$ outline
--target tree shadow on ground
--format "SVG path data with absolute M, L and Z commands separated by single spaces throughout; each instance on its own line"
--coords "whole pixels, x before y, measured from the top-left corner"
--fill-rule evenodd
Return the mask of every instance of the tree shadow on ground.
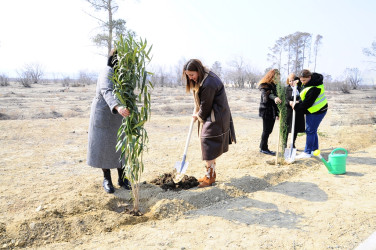
M 202 215 L 207 216 L 214 216 L 221 217 L 227 220 L 243 223 L 248 225 L 253 224 L 257 224 L 269 227 L 276 226 L 283 228 L 294 229 L 299 228 L 299 221 L 304 217 L 289 210 L 284 211 L 280 211 L 277 204 L 260 201 L 243 196 L 230 199 L 223 200 L 210 206 L 195 210 L 190 211 L 186 214 L 193 216 L 198 216 Z M 266 180 L 250 176 L 243 176 L 245 177 L 231 179 L 230 183 L 225 183 L 226 186 L 238 189 L 246 194 L 262 190 L 266 192 L 272 192 L 279 193 L 300 199 L 302 199 L 313 202 L 324 202 L 328 200 L 328 195 L 315 184 L 307 182 L 285 182 L 272 186 Z
M 371 165 L 372 166 L 376 166 L 376 158 L 368 157 L 358 157 L 348 156 L 346 160 L 346 163 L 359 164 L 367 165 L 367 166 Z
M 203 209 L 189 211 L 187 216 L 214 216 L 223 218 L 229 221 L 243 223 L 247 225 L 257 224 L 269 227 L 278 226 L 276 227 L 291 229 L 299 229 L 298 225 L 303 216 L 299 215 L 288 210 L 282 213 L 275 204 L 256 200 L 245 197 L 240 197 L 238 198 L 234 198 L 225 202 L 216 203 L 212 206 L 206 207 Z
M 263 190 L 271 192 L 275 192 L 301 199 L 314 202 L 319 202 L 326 201 L 328 198 L 327 194 L 316 185 L 317 184 L 306 182 L 283 182 L 276 185 L 272 187 L 266 180 L 250 176 L 245 176 L 240 178 L 235 179 L 231 179 L 231 183 L 226 183 L 226 185 L 235 187 L 247 193 L 257 192 L 255 191 Z
M 267 191 L 279 193 L 300 199 L 302 199 L 313 202 L 323 202 L 328 200 L 328 195 L 314 183 L 304 182 L 290 182 L 286 181 L 288 182 L 284 182 L 272 187 Z

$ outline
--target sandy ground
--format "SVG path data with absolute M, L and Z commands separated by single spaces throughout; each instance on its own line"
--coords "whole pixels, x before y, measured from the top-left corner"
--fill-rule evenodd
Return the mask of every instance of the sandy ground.
M 178 191 L 165 191 L 149 182 L 154 178 L 173 169 L 175 162 L 181 160 L 192 108 L 192 97 L 184 92 L 183 88 L 156 88 L 153 92 L 152 120 L 146 125 L 149 135 L 149 148 L 145 155 L 145 168 L 141 190 L 141 210 L 145 215 L 138 217 L 128 215 L 126 210 L 132 207 L 130 192 L 117 188 L 114 194 L 106 194 L 101 186 L 102 172 L 86 165 L 86 151 L 90 104 L 95 91 L 95 85 L 72 88 L 64 88 L 53 84 L 35 85 L 30 88 L 24 88 L 16 84 L 0 88 L 0 248 L 77 249 L 322 249 L 353 249 L 376 230 L 376 124 L 376 90 L 356 90 L 347 95 L 337 92 L 328 92 L 330 110 L 319 129 L 320 147 L 326 160 L 333 149 L 341 147 L 348 151 L 347 164 L 347 173 L 343 175 L 331 175 L 318 159 L 299 160 L 289 165 L 274 165 L 275 158 L 258 153 L 258 147 L 262 128 L 258 113 L 259 91 L 247 89 L 226 89 L 234 119 L 238 143 L 229 147 L 230 151 L 217 160 L 217 182 L 213 187 Z M 204 172 L 197 133 L 193 133 L 188 153 L 189 168 L 187 174 L 199 178 Z M 277 146 L 276 126 L 270 138 L 270 149 L 275 150 Z M 297 138 L 297 146 L 300 151 L 304 148 L 305 134 Z M 113 180 L 118 174 L 112 171 Z

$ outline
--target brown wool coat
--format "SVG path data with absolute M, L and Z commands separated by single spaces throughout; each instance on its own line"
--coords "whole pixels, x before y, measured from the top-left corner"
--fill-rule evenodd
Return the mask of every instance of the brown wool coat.
M 209 72 L 204 78 L 198 90 L 194 91 L 195 107 L 196 112 L 198 112 L 199 126 L 202 125 L 200 137 L 201 141 L 202 156 L 203 160 L 212 160 L 217 158 L 222 154 L 228 151 L 228 145 L 233 142 L 236 143 L 236 139 L 233 121 L 224 86 L 220 79 L 213 73 Z

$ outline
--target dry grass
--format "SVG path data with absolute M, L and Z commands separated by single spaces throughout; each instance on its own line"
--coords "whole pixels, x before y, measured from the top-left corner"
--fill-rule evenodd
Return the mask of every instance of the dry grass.
M 23 247 L 56 249 L 107 248 L 156 249 L 175 248 L 202 248 L 204 242 L 208 248 L 279 249 L 288 249 L 298 246 L 303 249 L 314 249 L 334 248 L 352 249 L 374 231 L 376 220 L 374 213 L 376 191 L 373 184 L 376 180 L 374 173 L 376 146 L 375 107 L 376 91 L 353 91 L 347 96 L 328 91 L 329 111 L 319 128 L 319 138 L 322 155 L 327 159 L 329 153 L 336 147 L 344 147 L 349 151 L 348 174 L 340 176 L 329 175 L 321 162 L 314 158 L 288 165 L 283 164 L 275 165 L 274 158 L 259 153 L 258 147 L 263 124 L 258 117 L 259 90 L 226 89 L 234 120 L 238 143 L 230 146 L 230 150 L 217 160 L 217 181 L 215 186 L 204 189 L 194 189 L 180 192 L 164 191 L 148 182 L 159 175 L 172 170 L 175 162 L 181 160 L 193 105 L 193 97 L 182 88 L 154 88 L 152 95 L 152 116 L 146 127 L 149 137 L 148 150 L 144 156 L 145 168 L 141 193 L 141 209 L 145 215 L 138 218 L 125 213 L 132 203 L 129 192 L 117 188 L 113 195 L 106 195 L 101 188 L 102 177 L 101 170 L 86 166 L 87 133 L 91 103 L 95 90 L 95 85 L 72 88 L 62 88 L 52 84 L 34 85 L 29 90 L 13 84 L 1 88 L 4 94 L 0 98 L 0 139 L 2 147 L 0 153 L 1 191 L 0 202 L 0 246 L 7 248 Z M 200 177 L 203 173 L 199 140 L 195 131 L 192 136 L 187 158 L 189 162 L 188 174 Z M 275 129 L 270 137 L 269 145 L 273 151 L 278 143 Z M 300 135 L 297 140 L 298 149 L 304 149 L 305 135 Z M 113 170 L 113 179 L 117 177 Z

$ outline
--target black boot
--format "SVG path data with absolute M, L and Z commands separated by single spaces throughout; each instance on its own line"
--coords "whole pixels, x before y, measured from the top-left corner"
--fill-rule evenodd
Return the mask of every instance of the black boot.
M 114 187 L 113 186 L 111 178 L 111 174 L 110 169 L 102 169 L 104 176 L 103 184 L 102 184 L 105 191 L 105 192 L 110 193 L 114 193 L 115 191 Z
M 121 188 L 122 187 L 127 190 L 131 190 L 131 186 L 129 180 L 124 176 L 124 172 L 123 168 L 117 168 L 118 172 L 118 184 Z

